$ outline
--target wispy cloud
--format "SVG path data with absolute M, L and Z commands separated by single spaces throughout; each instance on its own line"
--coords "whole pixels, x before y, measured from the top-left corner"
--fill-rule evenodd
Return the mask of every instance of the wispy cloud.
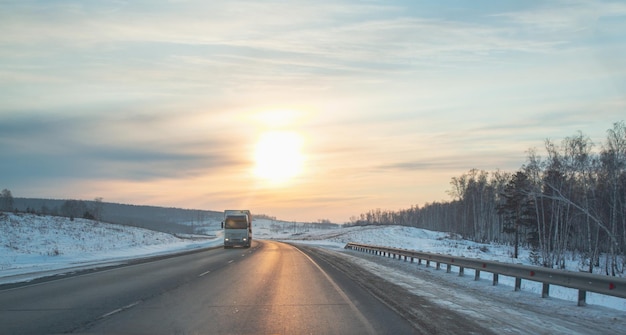
M 611 1 L 602 1 L 585 0 L 581 1 L 559 1 L 551 3 L 545 3 L 533 8 L 511 12 L 503 12 L 492 16 L 505 18 L 509 22 L 523 26 L 525 30 L 531 32 L 563 36 L 563 32 L 568 34 L 575 33 L 578 37 L 580 32 L 587 31 L 591 34 L 595 30 L 600 19 L 609 17 L 618 17 L 626 15 L 626 6 L 623 2 Z
M 153 117 L 127 119 L 118 125 L 114 118 L 93 116 L 70 118 L 60 120 L 41 115 L 36 119 L 31 117 L 2 120 L 0 127 L 0 147 L 8 159 L 0 166 L 0 173 L 16 179 L 31 178 L 32 171 L 39 171 L 38 176 L 46 178 L 61 178 L 146 180 L 204 174 L 247 164 L 247 160 L 231 153 L 239 144 L 228 139 L 185 137 L 176 132 L 164 130 L 163 122 L 173 124 L 171 118 L 157 118 Z M 143 131 L 144 126 L 152 131 Z

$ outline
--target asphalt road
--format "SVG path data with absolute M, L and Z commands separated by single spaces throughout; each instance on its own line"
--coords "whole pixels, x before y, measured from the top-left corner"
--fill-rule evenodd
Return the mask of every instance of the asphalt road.
M 269 241 L 255 241 L 251 249 L 216 249 L 80 275 L 14 288 L 0 290 L 0 334 L 53 334 L 57 333 L 134 334 L 403 334 L 419 333 L 412 322 L 400 315 L 395 308 L 377 298 L 326 259 L 305 248 L 306 253 L 290 245 Z

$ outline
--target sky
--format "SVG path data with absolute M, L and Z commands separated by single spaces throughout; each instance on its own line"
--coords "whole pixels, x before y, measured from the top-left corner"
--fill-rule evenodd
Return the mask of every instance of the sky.
M 529 148 L 541 149 L 546 138 L 558 141 L 581 130 L 600 147 L 609 128 L 626 117 L 626 3 L 622 1 L 260 1 L 0 1 L 0 188 L 10 189 L 14 197 L 102 200 L 109 202 L 214 210 L 246 208 L 286 220 L 348 222 L 350 217 L 375 208 L 395 210 L 436 201 L 449 201 L 450 179 L 473 169 L 515 171 L 523 165 Z

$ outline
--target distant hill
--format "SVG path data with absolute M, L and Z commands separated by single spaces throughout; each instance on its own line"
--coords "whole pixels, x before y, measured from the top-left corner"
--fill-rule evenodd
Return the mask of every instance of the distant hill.
M 73 217 L 82 217 L 86 214 L 99 216 L 101 221 L 145 228 L 168 233 L 192 233 L 196 228 L 219 225 L 223 217 L 223 213 L 216 211 L 159 207 L 155 206 L 133 205 L 85 200 L 71 200 L 24 198 L 14 198 L 14 207 L 19 211 Z

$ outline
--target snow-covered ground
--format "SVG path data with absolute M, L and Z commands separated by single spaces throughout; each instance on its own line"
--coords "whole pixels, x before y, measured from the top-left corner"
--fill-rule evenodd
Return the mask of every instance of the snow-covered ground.
M 66 218 L 0 212 L 0 284 L 31 280 L 38 277 L 82 269 L 112 265 L 132 259 L 185 251 L 198 248 L 222 245 L 220 223 L 214 219 L 199 225 L 203 235 L 175 236 L 139 228 L 103 223 L 80 219 L 70 220 Z M 260 219 L 254 221 L 254 238 L 259 239 L 273 239 L 318 246 L 348 254 L 344 247 L 347 242 L 355 242 L 394 247 L 504 262 L 530 264 L 527 250 L 522 249 L 520 259 L 511 258 L 511 247 L 494 244 L 482 244 L 464 240 L 450 234 L 400 226 L 373 226 L 325 229 L 315 229 L 313 225 Z M 603 306 L 626 312 L 626 299 L 615 298 L 588 292 L 587 304 Z M 577 298 L 577 290 L 551 286 L 550 297 L 567 300 L 574 305 Z M 473 270 L 465 269 L 465 279 L 433 269 L 432 273 L 441 273 L 442 280 L 453 280 L 469 286 L 482 284 L 473 280 Z M 522 291 L 541 294 L 541 284 L 529 281 L 522 281 Z M 514 286 L 514 278 L 500 276 L 500 286 Z M 375 272 L 381 270 L 372 262 L 363 261 L 359 263 Z M 578 271 L 577 261 L 571 261 L 568 265 L 570 271 Z
M 324 247 L 342 251 L 346 243 L 353 242 L 407 249 L 425 252 L 436 253 L 517 264 L 532 265 L 529 258 L 530 250 L 520 248 L 520 254 L 518 259 L 512 258 L 512 247 L 504 245 L 478 243 L 461 239 L 448 233 L 438 232 L 403 226 L 365 226 L 357 227 L 343 228 L 325 232 L 321 231 L 307 233 L 291 237 L 285 236 L 279 238 L 292 242 Z M 619 298 L 588 292 L 586 304 L 604 306 L 626 312 L 626 299 Z M 578 291 L 573 289 L 550 285 L 550 297 L 570 301 L 575 307 L 578 297 Z M 531 292 L 541 297 L 542 284 L 537 282 L 523 280 L 521 289 L 525 292 Z M 474 270 L 465 268 L 464 277 L 461 283 L 469 287 L 482 284 L 474 281 Z M 512 289 L 515 283 L 515 278 L 500 275 L 499 280 L 499 286 L 508 286 Z M 452 280 L 458 277 L 458 267 L 453 267 L 452 272 L 456 271 L 457 276 L 447 274 L 443 271 L 436 271 L 434 267 L 429 269 L 431 273 L 443 273 L 442 279 Z M 578 271 L 579 262 L 571 259 L 566 265 L 568 271 Z M 380 268 L 370 262 L 362 261 L 361 265 L 370 268 L 374 273 L 381 272 Z M 481 272 L 481 278 L 491 279 L 491 273 Z M 415 285 L 419 285 L 419 280 L 415 279 Z M 410 266 L 418 266 L 409 262 Z
M 218 236 L 200 238 L 196 236 L 181 238 L 172 235 L 134 227 L 111 224 L 82 219 L 70 220 L 64 217 L 42 216 L 31 214 L 17 214 L 0 212 L 0 284 L 24 281 L 65 272 L 112 265 L 132 259 L 185 251 L 197 248 L 221 245 L 222 241 Z

